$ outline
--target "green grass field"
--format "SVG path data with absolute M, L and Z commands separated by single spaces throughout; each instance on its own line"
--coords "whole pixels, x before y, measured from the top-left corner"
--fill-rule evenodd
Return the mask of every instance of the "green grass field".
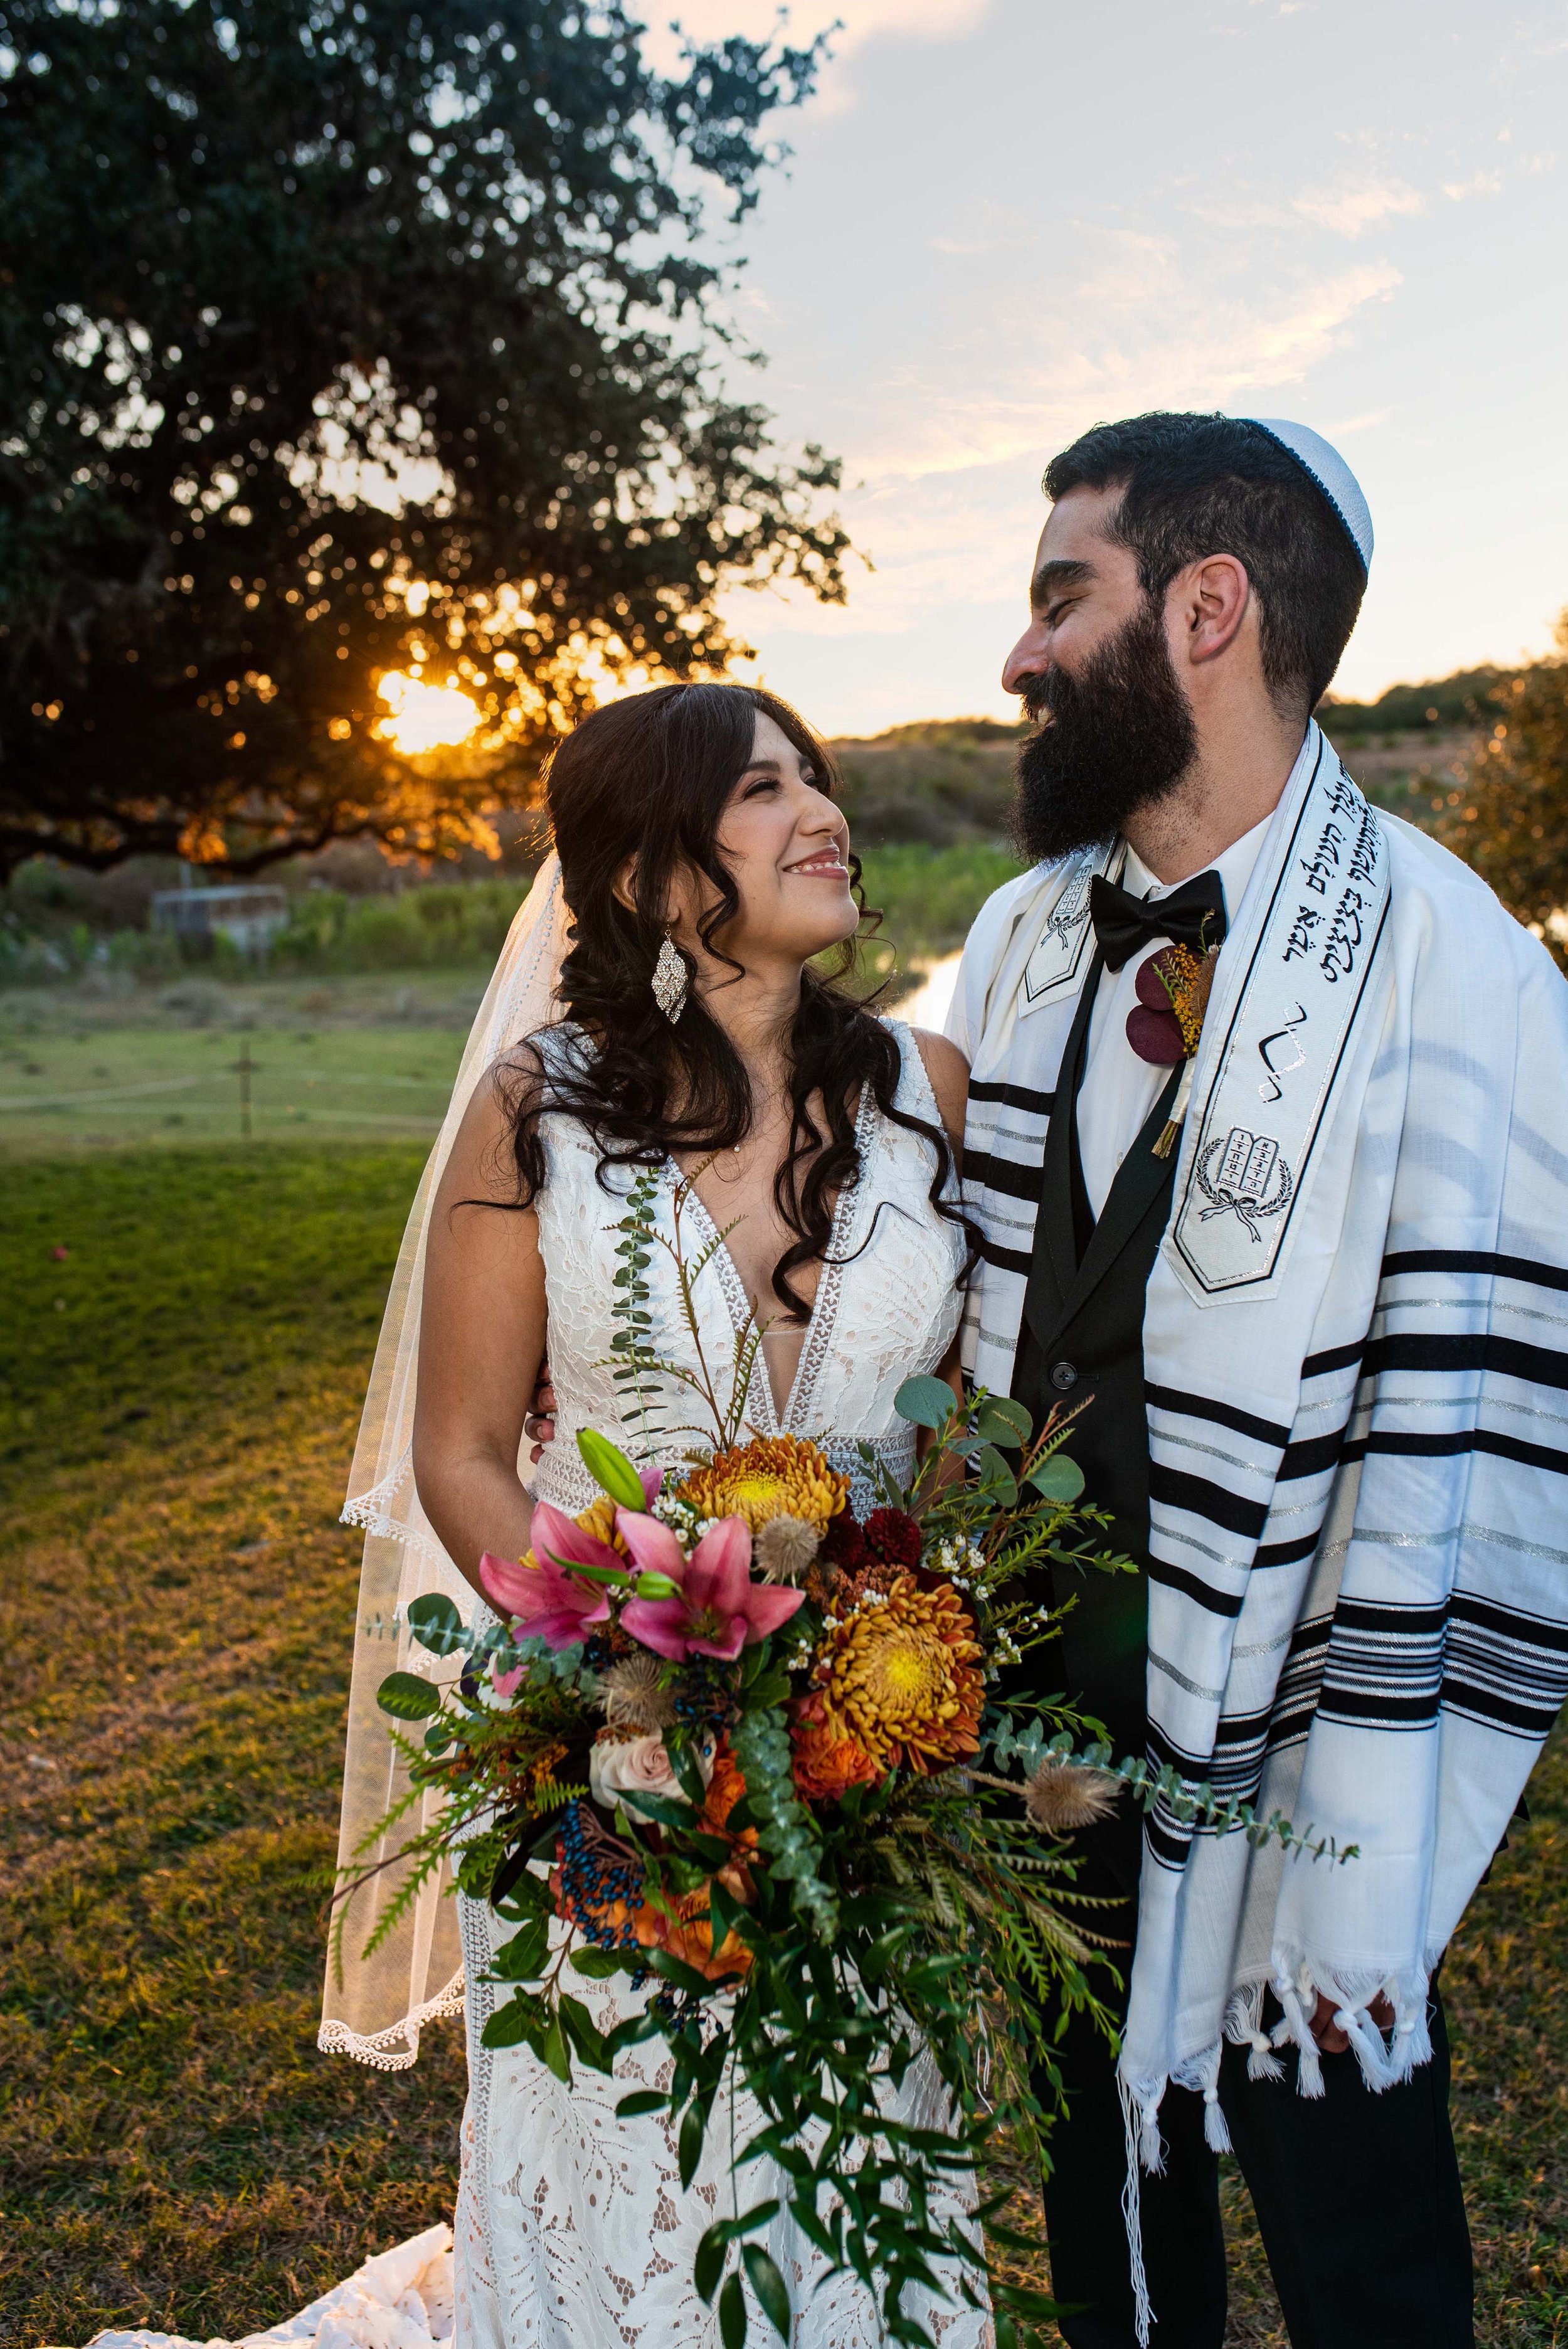
M 321 1883 L 332 1857 L 357 1543 L 335 1520 L 384 1290 L 422 1151 L 406 1140 L 330 1143 L 296 1139 L 12 1158 L 0 1183 L 0 1249 L 7 1295 L 1 1350 L 0 1746 L 9 1779 L 0 1834 L 0 2344 L 84 2344 L 98 2327 L 142 2325 L 230 2338 L 283 2317 L 374 2251 L 450 2212 L 463 2081 L 458 2026 L 435 2026 L 414 2072 L 381 2075 L 316 2054 Z M 1480 2339 L 1492 2349 L 1547 2349 L 1568 2342 L 1568 1897 L 1563 1879 L 1568 1779 L 1561 1748 L 1532 1788 L 1532 1816 L 1476 1902 L 1447 1971 L 1458 2051 L 1458 2123 L 1483 2281 Z M 1281 2349 L 1284 2338 L 1236 2181 L 1227 2190 L 1236 2259 L 1233 2349 Z

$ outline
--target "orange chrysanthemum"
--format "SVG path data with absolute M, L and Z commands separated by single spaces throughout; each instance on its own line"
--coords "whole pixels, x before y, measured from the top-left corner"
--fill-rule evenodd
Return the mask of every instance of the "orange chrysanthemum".
M 913 1577 L 902 1575 L 883 1599 L 871 1595 L 841 1622 L 827 1622 L 812 1675 L 823 1728 L 859 1745 L 881 1773 L 903 1761 L 922 1771 L 941 1768 L 979 1750 L 978 1727 L 985 1693 L 973 1619 L 951 1585 L 923 1589 Z
M 802 1702 L 791 1728 L 793 1748 L 792 1774 L 798 1792 L 810 1800 L 839 1800 L 851 1785 L 874 1784 L 886 1775 L 856 1739 L 846 1735 L 825 1721 L 821 1698 L 810 1697 Z
M 676 1492 L 706 1518 L 742 1516 L 754 1535 L 773 1517 L 788 1515 L 810 1524 L 820 1535 L 847 1504 L 848 1480 L 834 1471 L 818 1446 L 789 1434 L 779 1437 L 757 1438 L 747 1445 L 722 1452 L 683 1481 Z

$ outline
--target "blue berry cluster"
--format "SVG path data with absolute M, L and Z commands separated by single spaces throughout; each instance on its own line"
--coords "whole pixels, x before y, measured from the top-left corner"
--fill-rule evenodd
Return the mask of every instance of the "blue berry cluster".
M 674 1700 L 676 1717 L 682 1725 L 699 1738 L 704 1732 L 722 1730 L 735 1710 L 728 1677 L 733 1668 L 697 1654 L 687 1658 L 682 1688 Z
M 613 1923 L 610 1917 L 617 1901 L 634 1909 L 642 1898 L 643 1871 L 639 1864 L 596 1834 L 590 1837 L 590 1826 L 595 1826 L 587 1802 L 578 1799 L 566 1807 L 562 1828 L 562 1908 L 593 1946 L 609 1949 L 636 1947 L 636 1936 L 628 1918 Z

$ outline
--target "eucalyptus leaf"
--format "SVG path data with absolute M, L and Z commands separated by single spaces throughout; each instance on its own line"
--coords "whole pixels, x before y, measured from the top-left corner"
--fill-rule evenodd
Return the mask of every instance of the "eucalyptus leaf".
M 999 1508 L 1009 1509 L 1016 1506 L 1017 1498 L 1016 1482 L 1002 1454 L 991 1444 L 986 1444 L 978 1454 L 976 1464 L 981 1486 L 986 1495 Z
M 1032 1417 L 1026 1407 L 1010 1397 L 987 1395 L 979 1402 L 976 1413 L 976 1423 L 987 1441 L 1004 1444 L 1021 1446 L 1027 1444 L 1032 1433 Z M 1006 1433 L 998 1432 L 998 1427 L 1007 1430 Z
M 432 1683 L 418 1675 L 404 1671 L 394 1671 L 382 1682 L 377 1692 L 377 1703 L 380 1709 L 396 1718 L 414 1721 L 427 1718 L 440 1709 L 442 1694 Z
M 406 1612 L 410 1630 L 422 1646 L 439 1655 L 449 1654 L 464 1647 L 466 1636 L 460 1614 L 452 1600 L 441 1593 L 428 1593 L 413 1599 Z
M 1064 1453 L 1057 1452 L 1039 1464 L 1026 1481 L 1048 1502 L 1067 1506 L 1076 1501 L 1085 1490 L 1085 1476 L 1078 1463 Z
M 915 1424 L 933 1429 L 942 1427 L 956 1407 L 953 1390 L 943 1381 L 928 1375 L 917 1375 L 903 1381 L 893 1397 L 894 1408 L 900 1416 Z

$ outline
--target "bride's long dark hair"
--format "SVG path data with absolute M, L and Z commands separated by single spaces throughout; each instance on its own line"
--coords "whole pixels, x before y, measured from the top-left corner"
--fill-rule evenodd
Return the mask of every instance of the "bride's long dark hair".
M 767 713 L 808 762 L 821 789 L 831 792 L 839 780 L 825 747 L 788 705 L 758 688 L 704 683 L 667 686 L 629 697 L 593 712 L 559 746 L 547 774 L 547 802 L 573 928 L 559 986 L 563 1012 L 591 1040 L 591 1052 L 553 1056 L 546 1079 L 520 1065 L 508 1101 L 521 1204 L 531 1204 L 546 1181 L 541 1116 L 552 1110 L 574 1113 L 593 1133 L 602 1167 L 657 1164 L 676 1150 L 708 1154 L 740 1143 L 753 1122 L 752 1088 L 745 1063 L 693 986 L 677 1026 L 661 1013 L 651 990 L 672 879 L 686 865 L 707 878 L 717 897 L 698 926 L 705 950 L 740 971 L 714 940 L 739 910 L 738 894 L 715 838 L 731 792 L 751 761 L 757 714 Z M 792 1322 L 809 1319 L 810 1307 L 790 1284 L 793 1271 L 828 1255 L 836 1194 L 859 1174 L 855 1106 L 866 1089 L 884 1117 L 923 1138 L 933 1153 L 932 1202 L 938 1214 L 972 1234 L 961 1209 L 947 1201 L 954 1160 L 943 1129 L 894 1105 L 901 1064 L 896 1039 L 842 984 L 856 961 L 852 939 L 821 970 L 807 966 L 788 1046 L 792 1133 L 774 1186 L 779 1215 L 795 1237 L 774 1268 L 771 1286 Z M 851 856 L 851 888 L 864 914 L 859 860 Z M 622 903 L 615 886 L 631 867 L 633 905 Z

